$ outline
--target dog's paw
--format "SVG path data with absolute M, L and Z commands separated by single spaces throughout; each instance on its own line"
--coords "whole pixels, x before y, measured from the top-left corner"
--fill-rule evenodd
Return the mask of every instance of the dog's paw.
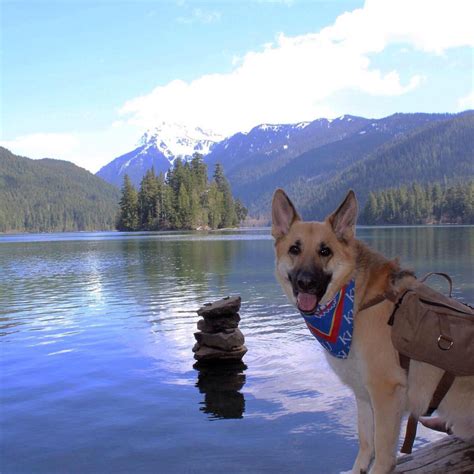
M 369 474 L 390 474 L 395 466 L 392 465 L 388 467 L 389 466 L 379 466 L 375 465 L 370 469 Z

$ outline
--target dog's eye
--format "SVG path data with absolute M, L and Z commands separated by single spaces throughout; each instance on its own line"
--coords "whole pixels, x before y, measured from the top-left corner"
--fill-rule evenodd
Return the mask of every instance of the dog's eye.
M 290 254 L 295 256 L 300 254 L 301 252 L 301 250 L 299 246 L 293 245 L 289 248 L 289 252 Z
M 320 248 L 319 253 L 322 257 L 329 257 L 332 253 L 331 249 L 328 247 L 324 246 Z

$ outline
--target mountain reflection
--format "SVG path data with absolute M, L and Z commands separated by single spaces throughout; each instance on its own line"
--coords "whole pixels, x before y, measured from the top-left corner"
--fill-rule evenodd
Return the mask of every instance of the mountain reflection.
M 244 386 L 246 379 L 244 371 L 248 368 L 242 361 L 211 364 L 204 364 L 199 362 L 194 365 L 194 368 L 199 371 L 196 386 L 201 393 L 205 394 L 204 402 L 201 402 L 200 410 L 209 415 L 209 419 L 238 419 L 242 418 L 245 411 L 245 400 L 244 396 L 240 391 Z

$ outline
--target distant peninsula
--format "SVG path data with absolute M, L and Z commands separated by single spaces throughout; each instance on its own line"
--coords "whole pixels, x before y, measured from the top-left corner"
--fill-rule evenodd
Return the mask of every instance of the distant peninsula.
M 201 154 L 195 153 L 192 160 L 183 162 L 179 157 L 175 160 L 174 165 L 165 175 L 161 172 L 157 177 L 153 168 L 148 170 L 142 180 L 138 192 L 134 187 L 129 177 L 125 174 L 120 203 L 120 211 L 116 230 L 123 231 L 191 230 L 202 229 L 214 229 L 236 227 L 247 217 L 247 210 L 239 200 L 234 200 L 231 189 L 220 164 L 216 164 L 212 180 L 208 180 L 208 170 Z

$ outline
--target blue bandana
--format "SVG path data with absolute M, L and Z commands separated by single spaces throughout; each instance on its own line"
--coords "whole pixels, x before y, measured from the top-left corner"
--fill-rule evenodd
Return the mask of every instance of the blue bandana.
M 330 302 L 323 306 L 318 305 L 314 314 L 308 315 L 301 313 L 310 331 L 327 351 L 332 355 L 338 358 L 345 359 L 348 357 L 352 341 L 353 325 L 353 312 L 355 288 L 355 281 L 352 280 L 340 290 Z

